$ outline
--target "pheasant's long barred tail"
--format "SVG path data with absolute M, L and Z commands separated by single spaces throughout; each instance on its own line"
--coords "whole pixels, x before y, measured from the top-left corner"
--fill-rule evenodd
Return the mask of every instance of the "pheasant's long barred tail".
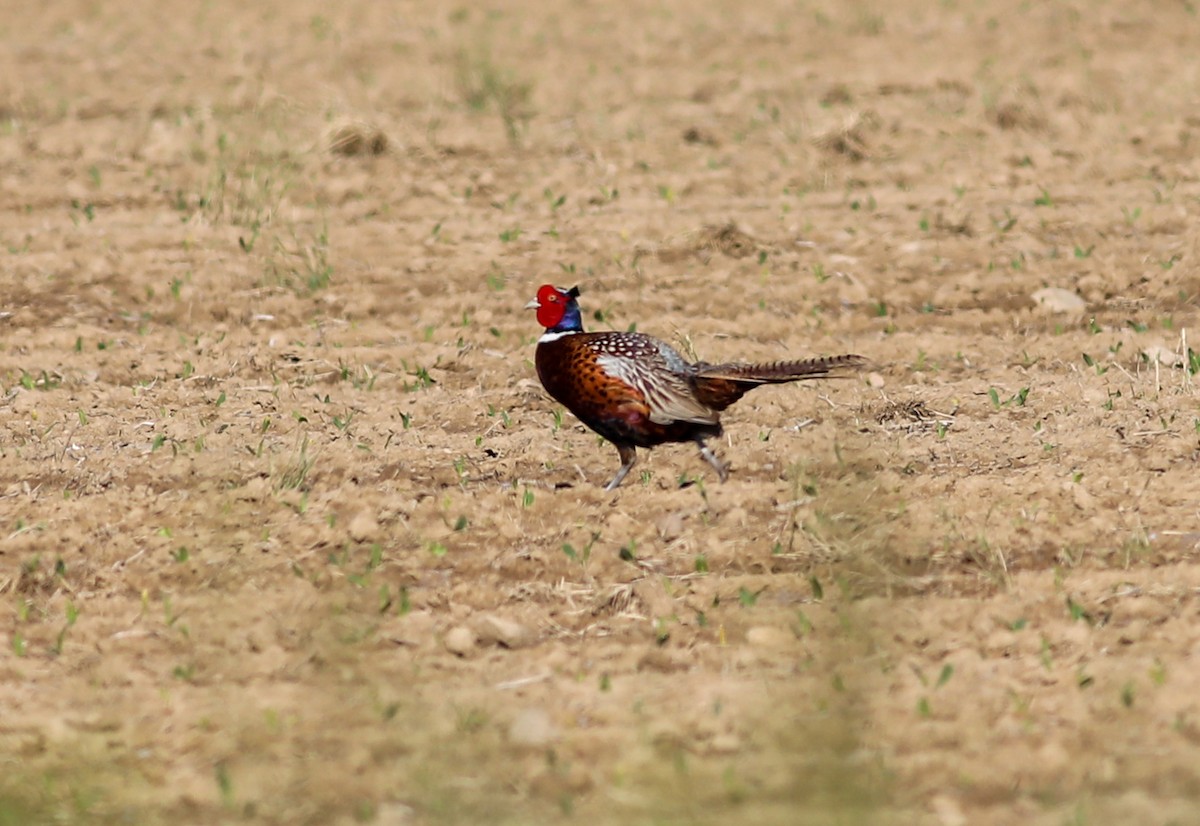
M 730 363 L 715 365 L 701 365 L 696 375 L 701 378 L 720 379 L 740 382 L 781 383 L 807 379 L 829 378 L 848 375 L 852 372 L 861 369 L 868 364 L 868 360 L 856 355 L 840 355 L 795 361 L 781 361 L 757 364 Z

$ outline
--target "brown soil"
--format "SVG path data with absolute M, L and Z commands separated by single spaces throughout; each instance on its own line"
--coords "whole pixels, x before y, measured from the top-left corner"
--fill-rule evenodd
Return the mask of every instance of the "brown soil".
M 1200 362 L 1199 23 L 1194 3 L 795 2 L 515 3 L 434 12 L 417 3 L 17 3 L 0 28 L 0 823 L 1024 823 L 1200 823 Z M 878 364 L 864 379 L 760 390 L 729 410 L 721 453 L 734 468 L 723 486 L 688 446 L 654 450 L 616 494 L 602 491 L 618 457 L 544 396 L 531 367 L 536 321 L 520 308 L 545 281 L 580 285 L 590 327 L 650 331 L 710 361 L 860 352 Z

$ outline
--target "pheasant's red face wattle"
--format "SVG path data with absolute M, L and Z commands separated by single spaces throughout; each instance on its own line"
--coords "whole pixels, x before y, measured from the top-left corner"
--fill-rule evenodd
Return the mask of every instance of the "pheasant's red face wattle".
M 544 285 L 537 291 L 537 320 L 544 328 L 549 329 L 554 327 L 562 321 L 566 311 L 566 299 L 553 285 Z

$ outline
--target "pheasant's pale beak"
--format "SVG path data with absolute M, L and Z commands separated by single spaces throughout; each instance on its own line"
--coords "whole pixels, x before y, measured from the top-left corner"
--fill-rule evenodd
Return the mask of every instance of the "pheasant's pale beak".
M 525 306 L 524 304 L 524 309 L 528 310 L 531 309 L 539 309 L 541 305 L 536 298 L 528 302 Z

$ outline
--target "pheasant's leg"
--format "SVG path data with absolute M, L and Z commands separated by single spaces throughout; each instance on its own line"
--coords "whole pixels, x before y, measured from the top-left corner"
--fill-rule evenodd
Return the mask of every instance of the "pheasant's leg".
M 622 465 L 618 472 L 606 486 L 606 490 L 610 491 L 615 489 L 620 485 L 634 465 L 637 459 L 636 448 L 631 446 L 617 445 Z
M 725 482 L 729 474 L 729 469 L 728 465 L 722 462 L 706 444 L 703 439 L 697 439 L 697 443 L 699 447 L 701 456 L 715 469 L 721 482 Z

